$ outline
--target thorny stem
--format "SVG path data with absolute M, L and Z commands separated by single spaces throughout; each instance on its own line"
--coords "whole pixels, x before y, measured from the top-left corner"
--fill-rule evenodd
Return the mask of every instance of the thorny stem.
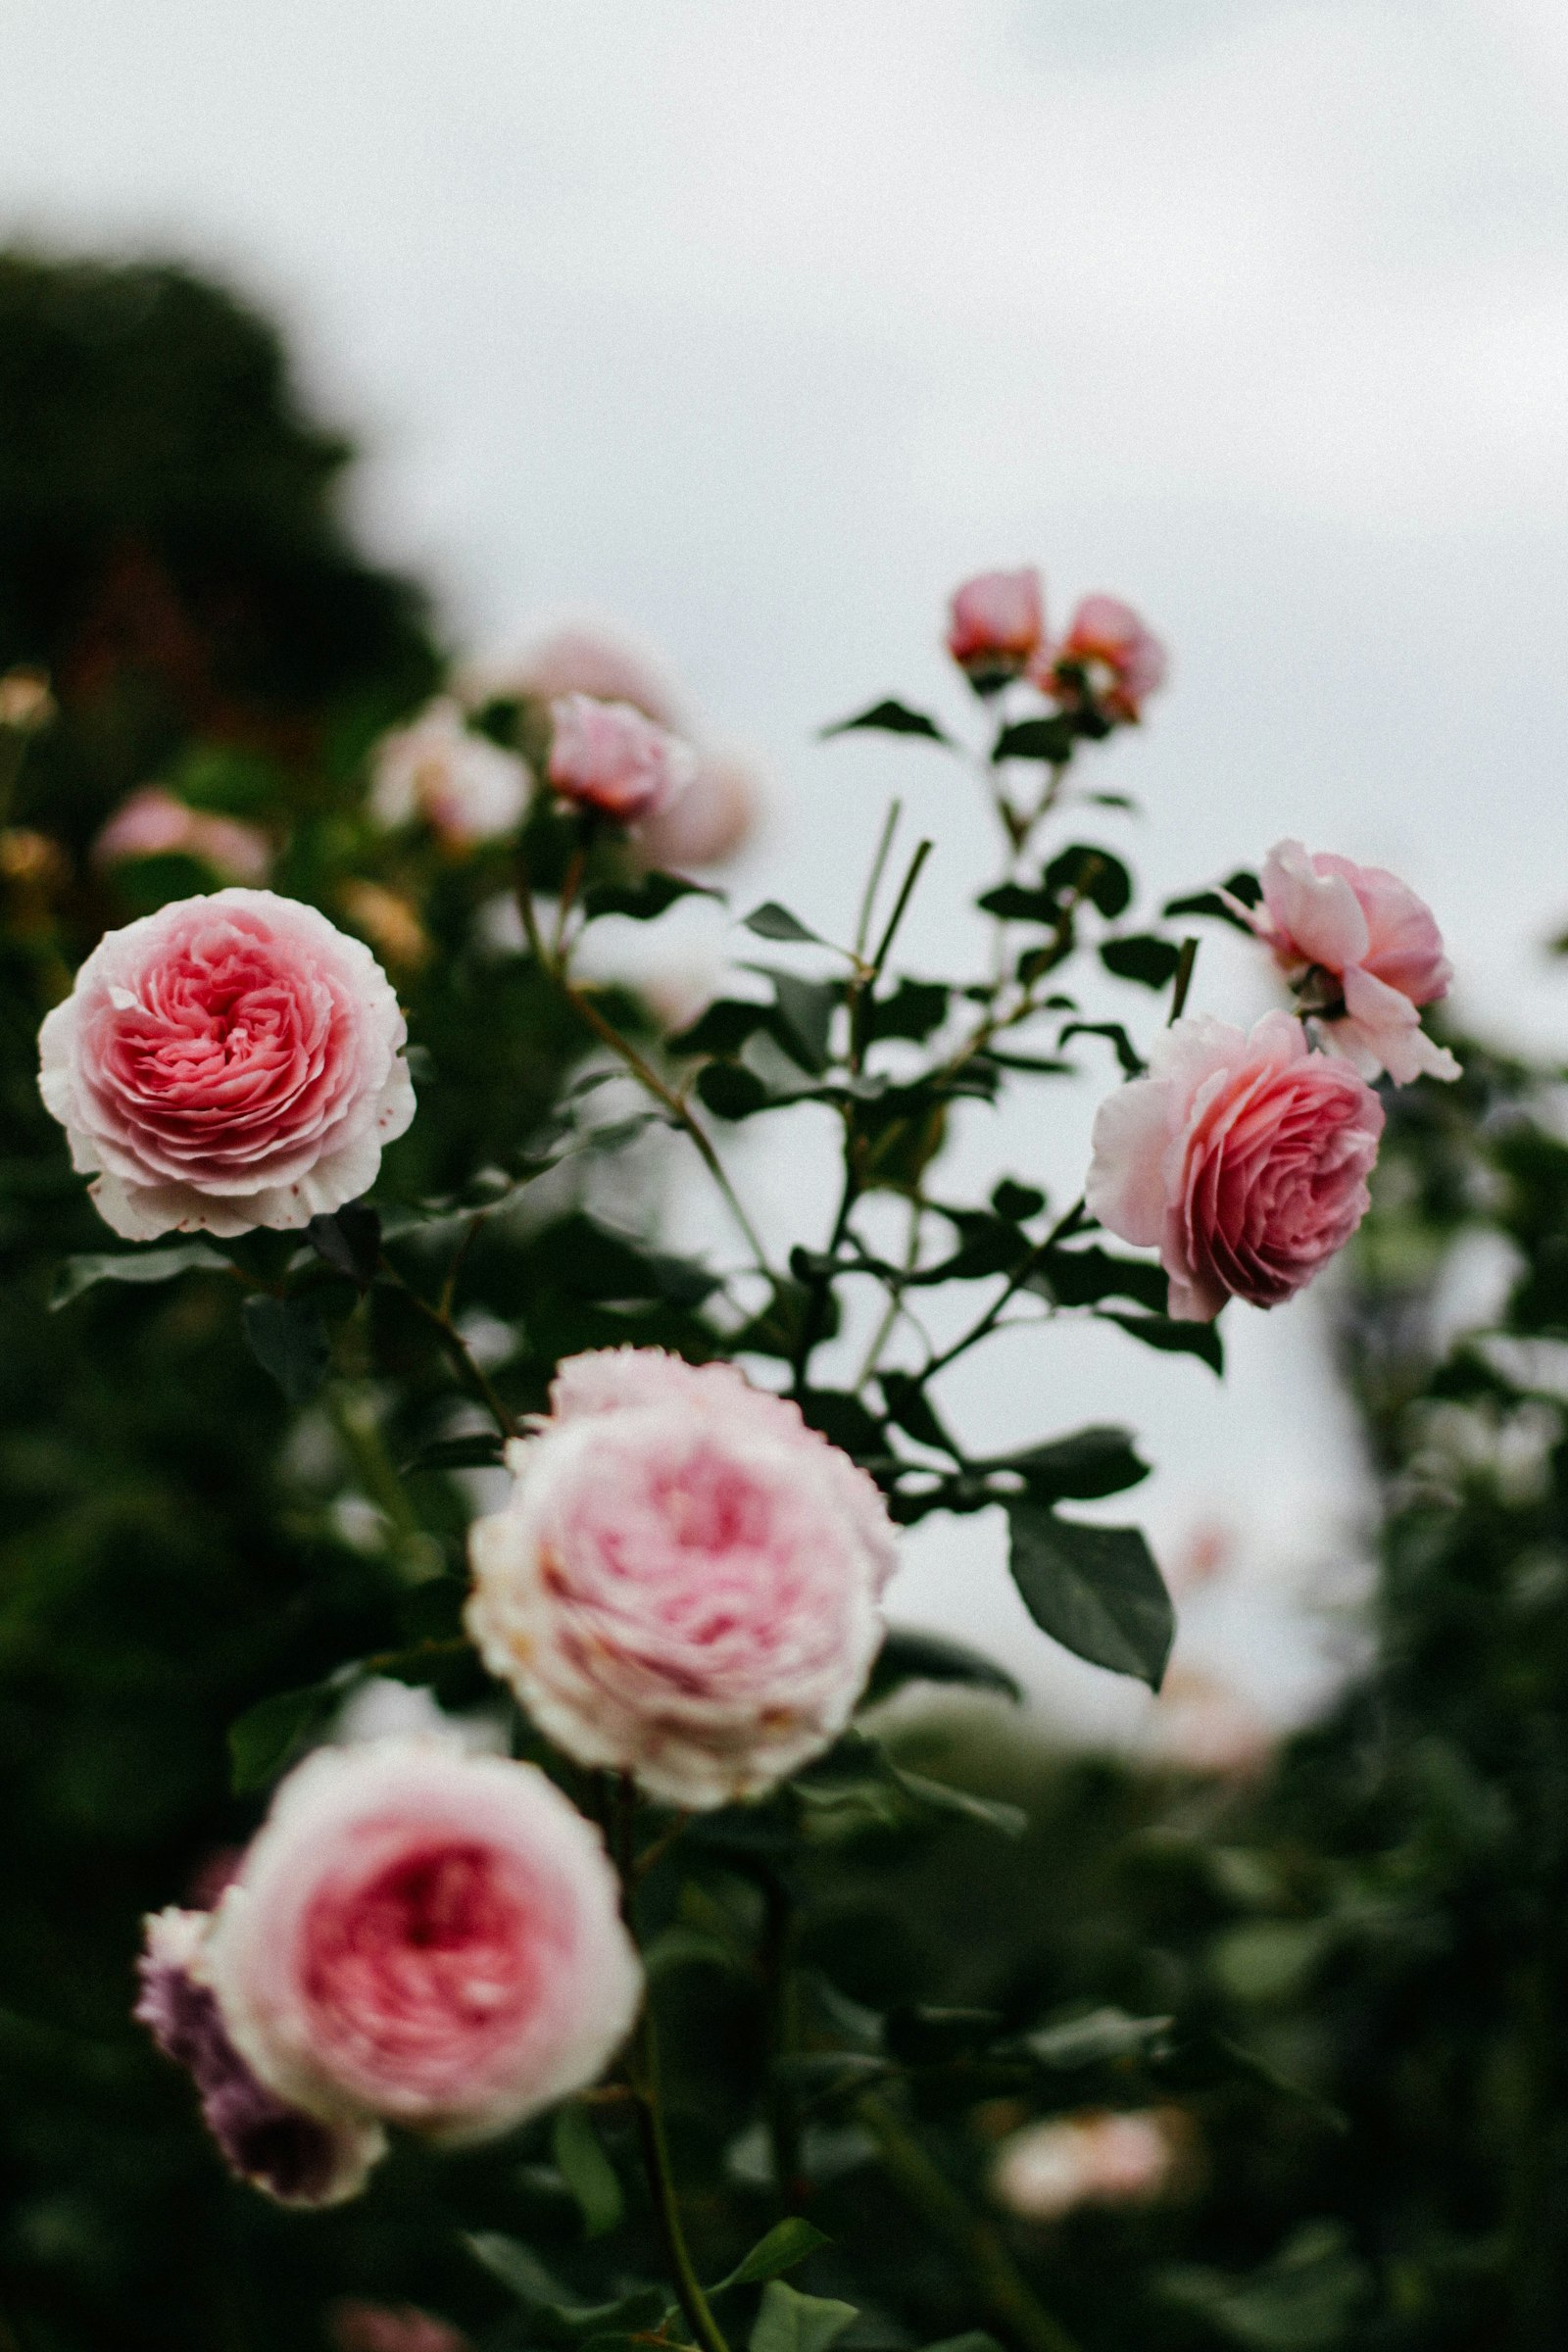
M 865 2093 L 856 2103 L 856 2115 L 875 2141 L 889 2177 L 909 2205 L 964 2265 L 991 2317 L 1020 2352 L 1080 2352 L 1076 2340 L 1036 2299 L 994 2228 L 974 2213 L 889 2105 L 875 2094 Z

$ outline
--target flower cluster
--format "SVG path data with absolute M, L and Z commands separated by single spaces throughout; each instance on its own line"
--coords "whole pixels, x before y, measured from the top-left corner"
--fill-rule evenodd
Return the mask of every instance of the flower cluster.
M 1087 712 L 1102 724 L 1137 723 L 1147 698 L 1162 685 L 1167 670 L 1164 649 L 1131 607 L 1107 594 L 1093 594 L 1080 602 L 1062 638 L 1054 641 L 1048 632 L 1042 579 L 1037 569 L 982 574 L 962 584 L 953 597 L 947 649 L 979 691 L 989 694 L 1022 676 L 1062 709 Z

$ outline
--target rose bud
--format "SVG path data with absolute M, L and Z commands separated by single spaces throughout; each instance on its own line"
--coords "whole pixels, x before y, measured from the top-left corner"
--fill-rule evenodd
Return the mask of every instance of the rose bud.
M 688 745 L 625 702 L 602 702 L 574 692 L 551 703 L 553 732 L 548 770 L 551 786 L 565 799 L 627 823 L 663 816 L 674 806 L 696 772 L 696 758 Z
M 93 862 L 103 868 L 143 857 L 177 854 L 197 858 L 222 879 L 252 885 L 264 882 L 271 860 L 271 844 L 261 830 L 241 822 L 196 810 L 160 786 L 149 786 L 129 796 L 98 834 L 91 853 Z
M 190 2072 L 200 2095 L 203 2117 L 232 2172 L 285 2205 L 329 2205 L 356 2195 L 386 2146 L 384 2133 L 374 2121 L 343 2118 L 325 2121 L 286 2102 L 260 2082 L 230 2041 L 216 1996 L 205 1979 L 205 1949 L 211 1922 L 206 1913 L 170 1909 L 145 1921 L 145 1950 L 139 1966 L 142 1990 L 134 2011 L 166 2055 Z
M 1321 1043 L 1349 1060 L 1368 1078 L 1383 1070 L 1398 1085 L 1424 1074 L 1448 1081 L 1460 1076 L 1460 1063 L 1421 1030 L 1418 1007 L 1445 997 L 1452 975 L 1436 921 L 1423 901 L 1393 874 L 1328 854 L 1308 856 L 1300 842 L 1283 841 L 1270 852 L 1261 871 L 1262 907 L 1248 916 L 1293 983 L 1305 989 L 1304 1007 L 1319 1012 Z M 1343 1012 L 1313 1002 L 1313 974 L 1326 975 L 1343 1004 Z
M 413 1120 L 416 1097 L 402 1053 L 407 1029 L 394 993 L 368 948 L 343 934 L 316 909 L 267 892 L 232 889 L 177 902 L 104 937 L 79 969 L 72 995 L 45 1017 L 40 1033 L 40 1088 L 46 1106 L 67 1129 L 74 1167 L 96 1177 L 89 1191 L 106 1222 L 127 1240 L 146 1241 L 172 1229 L 235 1236 L 257 1227 L 293 1229 L 361 1196 L 376 1177 L 382 1152 Z
M 1163 683 L 1168 665 L 1164 649 L 1129 605 L 1099 593 L 1080 602 L 1066 636 L 1059 644 L 1046 650 L 1034 673 L 1043 690 L 1070 709 L 1087 702 L 1105 718 L 1134 724 L 1140 719 L 1144 701 Z
M 1125 1085 L 1100 1104 L 1085 1200 L 1092 1214 L 1128 1243 L 1158 1248 L 1169 1282 L 1169 1314 L 1181 1320 L 1212 1320 L 1231 1295 L 1264 1307 L 1279 1303 L 1309 1282 L 1347 1242 L 1370 1205 L 1366 1181 L 1377 1155 L 1385 1114 L 1379 1099 L 1346 1063 L 1310 1051 L 1299 1023 L 1284 1011 L 1264 1015 L 1250 1034 L 1211 1018 L 1185 1018 L 1164 1031 L 1153 1051 L 1149 1076 Z
M 1037 568 L 984 573 L 960 585 L 951 600 L 947 650 L 974 684 L 982 688 L 996 687 L 1021 674 L 1044 641 L 1045 623 L 1041 574 Z
M 507 1449 L 515 1484 L 508 1507 L 470 1530 L 474 1587 L 466 1621 L 488 1668 L 512 1687 L 544 1732 L 578 1762 L 629 1769 L 652 1795 L 686 1809 L 710 1808 L 765 1790 L 830 1743 L 850 1718 L 882 1637 L 879 1595 L 897 1561 L 894 1532 L 876 1486 L 781 1397 L 753 1389 L 731 1365 L 693 1366 L 654 1348 L 582 1354 L 561 1366 L 538 1433 Z
M 995 2200 L 1022 2220 L 1053 2222 L 1081 2204 L 1136 2205 L 1155 2202 L 1168 2188 L 1178 2159 L 1172 2126 L 1158 2110 L 1139 2112 L 1093 2111 L 1034 2124 L 1012 2134 L 998 2152 L 990 2179 Z
M 466 727 L 460 707 L 448 698 L 437 699 L 412 723 L 382 736 L 373 753 L 369 809 L 380 824 L 395 829 L 420 818 L 449 847 L 459 850 L 514 832 L 526 809 L 529 787 L 528 771 L 520 758 Z
M 618 1885 L 599 1834 L 537 1768 L 435 1739 L 395 1738 L 343 1748 L 318 1748 L 280 1785 L 269 1816 L 212 1920 L 206 1965 L 229 2036 L 256 2074 L 278 2097 L 326 2119 L 378 2116 L 449 2142 L 493 2136 L 592 2082 L 630 2031 L 642 1994 L 641 1967 L 620 1916 Z

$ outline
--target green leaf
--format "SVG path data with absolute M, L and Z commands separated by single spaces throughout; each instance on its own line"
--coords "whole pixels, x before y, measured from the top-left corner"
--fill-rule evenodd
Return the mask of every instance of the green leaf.
M 1167 902 L 1161 910 L 1165 916 L 1190 915 L 1207 916 L 1222 920 L 1251 937 L 1255 936 L 1250 924 L 1213 890 L 1179 897 Z M 1253 908 L 1261 900 L 1261 888 L 1256 876 L 1245 868 L 1230 875 L 1223 886 L 1226 893 L 1246 906 Z
M 232 1790 L 237 1794 L 248 1794 L 270 1784 L 332 1717 L 357 1670 L 351 1667 L 310 1686 L 277 1692 L 254 1704 L 230 1726 L 227 1737 Z
M 381 1221 L 376 1211 L 362 1201 L 353 1201 L 331 1214 L 312 1216 L 306 1230 L 312 1248 L 324 1262 L 356 1283 L 362 1291 L 368 1289 L 374 1278 L 379 1261 L 381 1245 Z
M 1004 1669 L 980 1653 L 947 1637 L 902 1626 L 890 1628 L 870 1674 L 863 1703 L 875 1703 L 913 1681 L 961 1686 L 998 1692 L 1017 1701 L 1023 1697 L 1021 1687 Z
M 1163 989 L 1173 979 L 1182 953 L 1177 945 L 1152 934 L 1134 934 L 1103 942 L 1100 949 L 1101 961 L 1112 975 L 1156 990 Z
M 1214 1323 L 1171 1319 L 1162 1315 L 1134 1315 L 1102 1309 L 1100 1319 L 1114 1323 L 1147 1346 L 1162 1351 L 1190 1353 L 1208 1364 L 1218 1375 L 1224 1367 L 1223 1341 Z
M 812 1390 L 802 1393 L 798 1402 L 808 1425 L 823 1433 L 830 1442 L 857 1459 L 884 1455 L 888 1449 L 885 1432 L 873 1413 L 855 1396 L 847 1392 Z
M 992 888 L 979 896 L 975 904 L 983 911 L 1007 921 L 1032 921 L 1054 925 L 1059 918 L 1061 909 L 1054 894 L 1041 888 L 1014 883 L 1006 883 Z
M 400 1465 L 400 1476 L 420 1472 L 447 1471 L 497 1466 L 503 1461 L 502 1441 L 497 1433 L 478 1432 L 470 1434 L 433 1441 Z
M 760 2308 L 750 2337 L 750 2352 L 825 2352 L 858 2317 L 857 2307 L 841 2301 L 804 2295 L 776 2278 L 764 2287 Z
M 907 1373 L 890 1370 L 879 1375 L 879 1383 L 889 1415 L 895 1423 L 919 1444 L 938 1449 L 956 1459 L 962 1458 L 928 1398 L 921 1381 Z
M 775 902 L 764 902 L 743 918 L 744 926 L 759 936 L 775 941 L 799 944 L 824 944 L 819 937 L 789 910 Z
M 1071 758 L 1077 732 L 1071 718 L 1063 715 L 1030 717 L 1004 727 L 999 734 L 991 755 L 994 764 L 1008 759 L 1038 760 L 1057 766 Z
M 1128 1490 L 1150 1475 L 1150 1466 L 1138 1456 L 1129 1431 L 1116 1425 L 1090 1425 L 1062 1438 L 986 1461 L 985 1469 L 1011 1469 L 1022 1475 L 1032 1500 L 1048 1504 L 1066 1499 L 1096 1499 Z
M 533 2325 L 555 2341 L 590 2340 L 608 2334 L 637 2334 L 658 2324 L 669 2305 L 665 2290 L 655 2286 L 636 2287 L 613 2301 L 585 2307 L 572 2303 L 569 2292 L 525 2244 L 499 2231 L 470 2233 L 462 2240 L 470 2254 L 533 2315 Z
M 994 1189 L 991 1196 L 991 1204 L 998 1215 L 1011 1222 L 1020 1223 L 1036 1215 L 1045 1207 L 1047 1195 L 1037 1188 L 1020 1184 L 1010 1178 L 1003 1178 Z
M 1151 2053 L 1166 2041 L 1175 2021 L 1169 2016 L 1136 2018 L 1117 2008 L 1107 2006 L 1032 2031 L 1022 2038 L 1031 2056 L 1049 2068 L 1066 2071 Z
M 1064 1045 L 1078 1035 L 1094 1035 L 1103 1037 L 1111 1043 L 1124 1075 L 1129 1078 L 1137 1078 L 1145 1072 L 1146 1064 L 1130 1041 L 1124 1028 L 1119 1023 L 1077 1020 L 1064 1025 L 1059 1034 L 1058 1043 Z
M 1026 1288 L 1046 1291 L 1057 1303 L 1067 1306 L 1094 1304 L 1108 1297 L 1125 1297 L 1163 1318 L 1169 1285 L 1162 1267 L 1150 1261 L 1118 1257 L 1097 1246 L 1074 1250 L 1057 1249 L 1044 1253 L 1040 1262 L 1027 1279 Z
M 766 1084 L 756 1072 L 737 1062 L 715 1060 L 706 1063 L 697 1077 L 696 1091 L 707 1107 L 725 1119 L 739 1121 L 766 1108 L 771 1099 Z
M 1131 877 L 1124 863 L 1110 852 L 1093 845 L 1073 844 L 1062 851 L 1047 866 L 1044 877 L 1045 888 L 1057 898 L 1069 896 L 1088 899 L 1108 920 L 1120 916 L 1131 902 L 1133 889 Z
M 553 2126 L 553 2158 L 582 2212 L 585 2237 L 593 2240 L 613 2230 L 623 2218 L 624 2202 L 620 2181 L 595 2132 L 587 2109 L 579 2102 L 568 2102 L 559 2109 Z
M 823 740 L 852 731 L 878 731 L 901 735 L 922 737 L 945 744 L 952 740 L 931 717 L 893 699 L 885 699 L 850 718 L 830 724 L 819 731 Z
M 640 921 L 656 919 L 677 902 L 695 894 L 722 900 L 723 892 L 675 874 L 654 870 L 629 881 L 607 881 L 593 884 L 583 893 L 582 906 L 589 920 L 608 915 L 619 915 Z
M 827 1068 L 831 1021 L 842 992 L 835 984 L 805 979 L 793 973 L 765 965 L 747 966 L 769 980 L 774 990 L 778 1020 L 774 1032 L 783 1048 L 809 1075 L 819 1075 Z
M 708 1005 L 693 1024 L 667 1040 L 672 1053 L 732 1057 L 759 1030 L 771 1028 L 775 1008 L 761 1002 L 738 999 L 720 999 Z
M 885 1037 L 903 1037 L 919 1046 L 948 1018 L 948 1001 L 953 993 L 942 980 L 901 980 L 892 995 L 860 1007 L 861 1033 L 868 1046 Z
M 67 1258 L 58 1269 L 48 1302 L 55 1311 L 103 1281 L 137 1285 L 161 1283 L 193 1269 L 233 1274 L 231 1262 L 206 1242 L 193 1241 L 157 1249 L 78 1255 Z
M 898 1787 L 923 1808 L 940 1813 L 951 1814 L 985 1827 L 1012 1838 L 1023 1837 L 1028 1829 L 1028 1816 L 1021 1807 L 1003 1800 L 990 1798 L 890 1764 L 890 1769 Z
M 1344 2224 L 1326 2219 L 1302 2225 L 1268 2265 L 1241 2278 L 1202 2266 L 1176 2264 L 1155 2275 L 1156 2291 L 1168 2305 L 1197 2317 L 1226 2342 L 1250 2352 L 1332 2352 L 1360 2338 L 1360 2324 L 1371 2300 L 1374 2282 L 1369 2267 L 1353 2252 Z
M 316 1308 L 303 1299 L 265 1293 L 246 1298 L 242 1311 L 244 1334 L 253 1354 L 277 1383 L 291 1406 L 303 1404 L 316 1395 L 324 1381 L 329 1361 L 329 1345 L 326 1331 Z
M 773 2227 L 727 2276 L 707 2291 L 712 2296 L 739 2285 L 761 2284 L 776 2278 L 815 2250 L 831 2242 L 827 2235 L 802 2217 L 790 2217 Z
M 1067 1521 L 1031 1499 L 1009 1500 L 1010 1571 L 1034 1622 L 1069 1650 L 1097 1665 L 1141 1679 L 1158 1690 L 1176 1629 L 1169 1593 L 1139 1529 L 1107 1528 Z

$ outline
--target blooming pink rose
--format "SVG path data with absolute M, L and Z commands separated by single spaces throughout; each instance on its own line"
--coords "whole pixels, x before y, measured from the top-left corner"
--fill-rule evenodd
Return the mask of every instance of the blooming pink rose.
M 189 2072 L 200 2094 L 203 2116 L 226 2162 L 237 2176 L 284 2204 L 331 2205 L 357 2194 L 385 2147 L 385 2134 L 374 2121 L 339 2118 L 327 2122 L 285 2101 L 263 2083 L 234 2047 L 204 1968 L 210 1922 L 207 1913 L 170 1909 L 145 1921 L 145 1949 L 140 1965 L 141 1993 L 134 2014 L 149 2029 L 162 2051 Z
M 1068 706 L 1083 699 L 1085 690 L 1097 708 L 1107 716 L 1131 723 L 1140 719 L 1143 702 L 1164 682 L 1167 665 L 1165 650 L 1132 608 L 1105 594 L 1085 597 L 1075 612 L 1066 637 L 1044 651 L 1034 672 L 1042 689 Z
M 270 864 L 271 845 L 260 829 L 234 820 L 197 810 L 159 786 L 149 786 L 129 796 L 97 836 L 92 852 L 94 863 L 109 866 L 130 858 L 178 853 L 197 858 L 224 878 L 247 885 L 263 882 Z
M 1186 2118 L 1167 2110 L 1134 2112 L 1089 2111 L 1029 2126 L 1010 2135 L 1000 2150 L 992 2173 L 992 2191 L 998 2202 L 1023 2220 L 1054 2221 L 1082 2204 L 1122 2205 L 1154 2202 L 1169 2185 Z
M 692 1366 L 658 1349 L 590 1352 L 563 1364 L 552 1390 L 552 1411 L 534 1436 L 508 1448 L 515 1485 L 508 1507 L 470 1530 L 475 1588 L 466 1611 L 469 1631 L 491 1672 L 511 1684 L 541 1729 L 579 1762 L 631 1769 L 654 1796 L 693 1810 L 763 1791 L 831 1742 L 850 1717 L 881 1640 L 880 1592 L 897 1561 L 893 1530 L 876 1486 L 780 1397 L 753 1389 L 731 1365 Z
M 1165 1031 L 1153 1050 L 1149 1076 L 1125 1085 L 1102 1103 L 1096 1118 L 1086 1199 L 1091 1214 L 1129 1243 L 1157 1247 L 1169 1280 L 1169 1313 L 1178 1320 L 1209 1320 L 1233 1294 L 1262 1307 L 1278 1304 L 1311 1280 L 1349 1238 L 1370 1204 L 1366 1180 L 1376 1158 L 1385 1113 L 1377 1097 L 1347 1064 L 1310 1051 L 1298 1020 L 1279 1010 L 1265 1015 L 1250 1034 L 1210 1018 L 1183 1018 Z
M 367 947 L 339 932 L 318 910 L 270 893 L 233 889 L 177 902 L 104 937 L 79 969 L 73 994 L 46 1016 L 40 1032 L 40 1087 L 46 1106 L 67 1129 L 74 1167 L 96 1176 L 90 1190 L 105 1221 L 128 1240 L 143 1241 L 172 1229 L 235 1236 L 258 1226 L 292 1229 L 362 1195 L 375 1179 L 383 1147 L 405 1131 L 415 1112 L 414 1091 L 402 1051 L 407 1031 L 395 995 Z
M 552 703 L 553 733 L 548 771 L 551 784 L 564 798 L 627 822 L 663 816 L 686 790 L 696 770 L 696 759 L 689 746 L 625 702 L 602 702 L 574 692 Z
M 1454 1055 L 1435 1044 L 1420 1028 L 1418 1007 L 1445 997 L 1452 975 L 1435 919 L 1423 901 L 1393 874 L 1328 854 L 1309 856 L 1299 842 L 1284 840 L 1269 853 L 1261 872 L 1262 911 L 1249 916 L 1292 981 L 1302 982 L 1314 968 L 1340 983 L 1344 1013 L 1320 1021 L 1322 1041 L 1329 1050 L 1343 1054 L 1369 1077 L 1384 1068 L 1397 1085 L 1425 1074 L 1450 1081 L 1461 1074 Z
M 756 772 L 743 757 L 710 749 L 698 752 L 696 768 L 688 786 L 669 809 L 641 823 L 635 842 L 640 855 L 653 866 L 679 870 L 720 863 L 734 857 L 749 841 L 759 822 L 760 795 Z
M 204 1962 L 229 2035 L 253 2071 L 278 2097 L 325 2119 L 384 2117 L 447 2141 L 491 2136 L 577 2089 L 600 2074 L 629 2031 L 641 1998 L 641 1967 L 620 1916 L 618 1885 L 598 1833 L 537 1768 L 437 1740 L 402 1737 L 315 1752 L 287 1778 L 213 1921 Z
M 430 704 L 415 721 L 382 737 L 373 754 L 370 811 L 379 822 L 394 829 L 421 817 L 444 842 L 459 849 L 514 832 L 524 814 L 528 797 L 528 772 L 521 759 L 467 728 L 459 705 L 444 697 Z
M 980 575 L 961 584 L 951 599 L 948 651 L 972 679 L 996 683 L 1020 674 L 1042 643 L 1046 629 L 1040 570 L 1030 567 L 1009 572 L 1000 571 Z

